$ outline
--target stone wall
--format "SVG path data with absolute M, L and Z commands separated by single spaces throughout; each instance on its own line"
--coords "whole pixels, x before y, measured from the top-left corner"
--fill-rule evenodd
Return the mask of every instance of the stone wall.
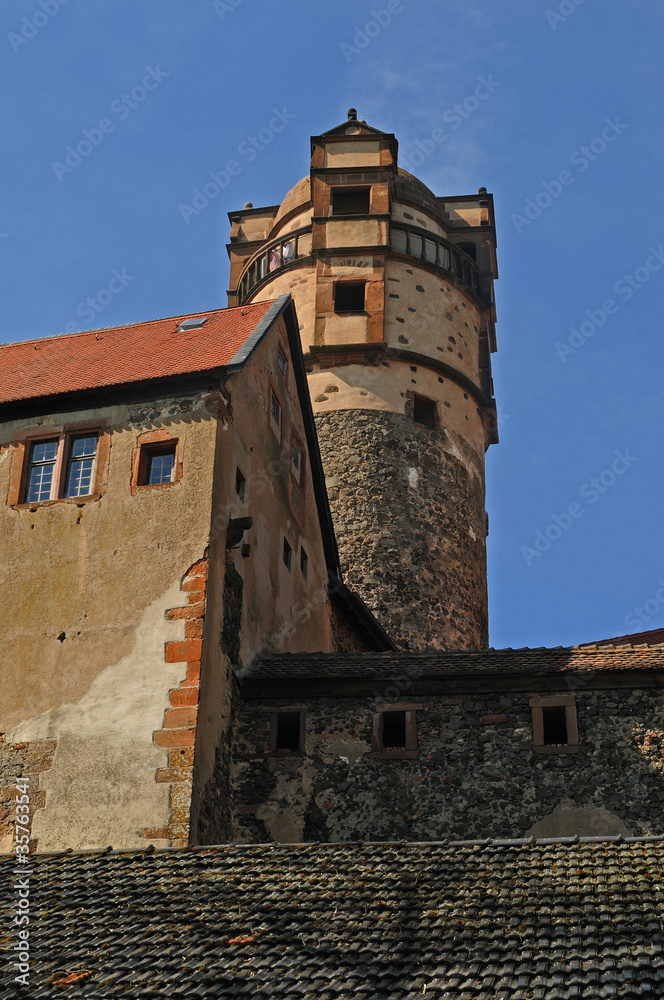
M 384 411 L 334 411 L 315 415 L 342 567 L 347 585 L 359 593 L 392 638 L 404 648 L 484 648 L 488 644 L 483 470 L 479 469 L 477 455 L 459 436 L 448 430 L 423 426 L 402 415 Z
M 578 754 L 535 753 L 528 693 L 412 697 L 412 702 L 424 706 L 417 713 L 418 750 L 415 759 L 384 760 L 372 755 L 371 734 L 376 699 L 349 697 L 270 703 L 275 707 L 306 710 L 306 748 L 302 754 L 277 755 L 266 752 L 270 717 L 268 703 L 241 703 L 235 727 L 233 770 L 235 825 L 233 839 L 241 842 L 282 841 L 429 840 L 536 836 L 661 834 L 664 830 L 664 699 L 656 689 L 580 691 L 576 692 L 579 736 Z M 407 677 L 399 683 L 401 698 L 409 700 Z M 571 694 L 568 687 L 541 695 Z

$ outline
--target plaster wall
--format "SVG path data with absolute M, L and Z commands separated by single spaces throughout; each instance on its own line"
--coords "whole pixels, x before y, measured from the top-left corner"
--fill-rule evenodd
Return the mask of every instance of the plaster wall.
M 402 222 L 408 226 L 417 226 L 428 230 L 434 234 L 446 238 L 448 235 L 448 231 L 441 222 L 430 215 L 422 208 L 409 205 L 404 205 L 395 201 L 392 203 L 391 214 L 393 222 Z
M 386 291 L 385 306 L 385 340 L 396 349 L 401 348 L 427 355 L 451 366 L 479 385 L 479 334 L 482 322 L 480 309 L 471 297 L 442 276 L 417 266 L 415 259 L 411 265 L 390 258 L 386 263 L 385 278 Z
M 4 590 L 2 682 L 4 693 L 0 722 L 8 746 L 43 740 L 56 741 L 52 766 L 40 776 L 37 791 L 46 791 L 45 806 L 35 813 L 33 833 L 40 850 L 145 845 L 144 828 L 163 828 L 169 805 L 166 786 L 155 786 L 155 770 L 167 764 L 166 750 L 155 747 L 152 734 L 162 726 L 170 689 L 182 680 L 183 663 L 164 663 L 165 642 L 184 639 L 184 623 L 164 620 L 166 610 L 186 603 L 179 584 L 188 567 L 201 557 L 208 543 L 216 424 L 203 397 L 185 397 L 7 422 L 0 428 L 0 534 Z M 14 431 L 96 419 L 109 421 L 110 448 L 102 479 L 106 491 L 94 501 L 83 498 L 14 507 L 6 505 Z M 177 439 L 183 473 L 180 482 L 131 491 L 132 456 L 141 434 L 157 429 Z

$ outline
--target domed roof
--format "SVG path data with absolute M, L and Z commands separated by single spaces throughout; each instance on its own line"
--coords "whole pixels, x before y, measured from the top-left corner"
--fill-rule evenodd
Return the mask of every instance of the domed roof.
M 436 197 L 426 185 L 416 177 L 399 166 L 397 173 L 396 188 L 396 195 L 398 200 L 403 200 L 420 206 L 440 217 L 441 209 Z M 272 231 L 277 230 L 281 219 L 293 210 L 311 200 L 310 176 L 306 175 L 286 195 L 280 206 L 273 223 Z
M 277 228 L 279 223 L 282 218 L 298 206 L 306 204 L 311 199 L 310 178 L 308 174 L 298 182 L 286 195 L 280 206 L 273 223 L 273 230 Z
M 420 205 L 436 215 L 441 216 L 441 209 L 436 197 L 426 185 L 416 177 L 399 166 L 396 185 L 397 199 L 402 199 Z

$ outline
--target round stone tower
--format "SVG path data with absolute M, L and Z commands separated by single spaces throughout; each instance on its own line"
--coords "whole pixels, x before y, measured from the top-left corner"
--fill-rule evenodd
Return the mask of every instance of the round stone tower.
M 489 444 L 498 440 L 489 355 L 495 348 L 493 280 L 497 277 L 492 196 L 481 188 L 478 194 L 439 198 L 397 163 L 398 146 L 395 137 L 365 124 L 352 108 L 345 123 L 311 140 L 311 171 L 275 206 L 231 213 L 229 305 L 272 298 L 289 291 L 295 301 L 332 513 L 345 576 L 399 645 L 409 648 L 480 648 L 488 646 L 484 454 Z

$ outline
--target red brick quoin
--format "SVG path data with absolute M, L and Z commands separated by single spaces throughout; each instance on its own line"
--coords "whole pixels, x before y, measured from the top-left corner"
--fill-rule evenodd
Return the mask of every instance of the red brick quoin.
M 153 734 L 154 745 L 168 750 L 168 766 L 156 770 L 156 781 L 169 784 L 170 820 L 167 827 L 144 829 L 146 839 L 167 839 L 172 847 L 187 846 L 189 839 L 190 806 L 193 782 L 193 770 L 199 691 L 200 669 L 207 583 L 208 562 L 206 550 L 205 557 L 191 567 L 182 579 L 181 590 L 187 597 L 187 605 L 167 610 L 165 616 L 168 621 L 185 620 L 185 640 L 167 642 L 165 646 L 165 662 L 187 662 L 186 676 L 179 686 L 169 692 L 170 709 L 166 710 L 162 729 Z
M 45 791 L 38 789 L 40 774 L 51 768 L 57 744 L 56 740 L 49 739 L 13 744 L 4 743 L 4 734 L 0 734 L 0 842 L 13 843 L 16 817 L 17 792 L 15 784 L 17 778 L 27 779 L 29 787 L 29 824 L 25 829 L 31 834 L 32 822 L 35 810 L 45 806 Z M 30 854 L 38 848 L 37 840 L 31 837 L 29 847 Z

